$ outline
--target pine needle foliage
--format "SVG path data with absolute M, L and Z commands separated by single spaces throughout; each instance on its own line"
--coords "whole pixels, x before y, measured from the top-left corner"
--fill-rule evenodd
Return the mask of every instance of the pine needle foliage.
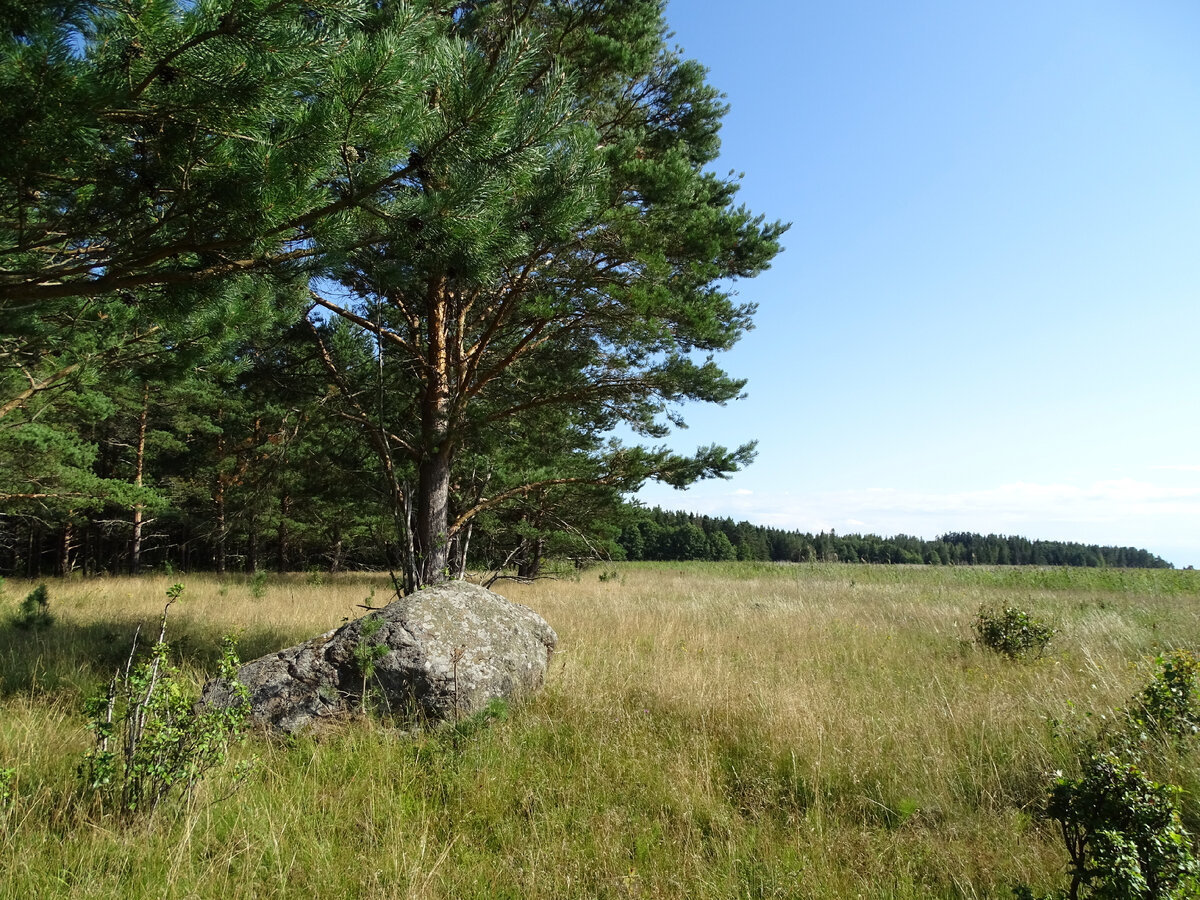
M 399 6 L 385 18 L 370 4 L 348 0 L 322 0 L 301 4 L 254 0 L 121 0 L 111 3 L 68 3 L 10 17 L 0 50 L 0 87 L 9 99 L 0 115 L 0 127 L 19 138 L 0 162 L 0 301 L 38 301 L 163 285 L 185 285 L 249 269 L 272 269 L 309 255 L 314 238 L 344 225 L 345 212 L 390 177 L 396 147 L 411 141 L 413 100 L 427 77 L 426 56 L 420 49 L 429 32 L 418 14 Z M 374 33 L 361 31 L 370 16 Z
M 785 228 L 733 204 L 737 182 L 708 171 L 719 147 L 717 132 L 726 107 L 699 65 L 667 49 L 662 5 L 654 0 L 566 4 L 526 2 L 436 5 L 447 33 L 445 77 L 425 95 L 438 127 L 411 150 L 405 177 L 380 201 L 373 236 L 329 271 L 350 299 L 318 292 L 313 301 L 376 338 L 379 366 L 375 376 L 387 403 L 365 404 L 371 383 L 357 380 L 329 330 L 312 329 L 333 383 L 351 414 L 370 428 L 395 502 L 410 585 L 444 578 L 450 551 L 476 516 L 565 485 L 599 485 L 629 492 L 651 477 L 682 486 L 699 478 L 724 475 L 752 458 L 753 446 L 700 448 L 693 456 L 602 441 L 620 423 L 653 440 L 682 423 L 674 406 L 684 399 L 723 403 L 740 396 L 744 383 L 720 370 L 711 355 L 729 348 L 751 324 L 752 306 L 736 303 L 724 280 L 752 276 L 768 266 Z M 515 444 L 546 435 L 546 418 L 565 424 L 554 436 L 560 451 L 539 471 L 475 464 L 497 432 Z M 560 498 L 554 509 L 563 517 L 571 503 Z

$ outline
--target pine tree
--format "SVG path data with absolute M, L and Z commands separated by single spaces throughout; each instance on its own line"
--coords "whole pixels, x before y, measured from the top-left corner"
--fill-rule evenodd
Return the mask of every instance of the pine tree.
M 412 475 L 412 581 L 427 584 L 445 577 L 450 547 L 474 516 L 497 505 L 493 494 L 452 516 L 456 461 L 480 437 L 535 415 L 571 416 L 582 448 L 622 421 L 650 439 L 665 436 L 673 402 L 686 399 L 723 403 L 738 396 L 744 384 L 725 375 L 707 355 L 729 348 L 749 325 L 753 310 L 717 285 L 722 279 L 753 276 L 773 258 L 783 226 L 766 224 L 732 202 L 737 183 L 706 171 L 718 152 L 716 133 L 725 108 L 698 66 L 667 50 L 661 4 L 647 0 L 619 0 L 585 5 L 530 2 L 514 4 L 466 3 L 447 8 L 446 29 L 452 36 L 453 76 L 428 93 L 428 106 L 444 124 L 415 147 L 407 162 L 413 172 L 380 203 L 377 238 L 330 270 L 353 299 L 317 294 L 316 303 L 378 336 L 385 355 L 414 379 L 413 402 L 402 418 L 389 421 L 386 455 L 402 459 Z M 651 476 L 679 484 L 730 471 L 751 457 L 749 444 L 734 451 L 706 447 L 690 458 L 635 446 L 585 450 L 592 482 L 630 489 Z M 555 473 L 503 491 L 507 499 L 542 490 L 564 477 Z

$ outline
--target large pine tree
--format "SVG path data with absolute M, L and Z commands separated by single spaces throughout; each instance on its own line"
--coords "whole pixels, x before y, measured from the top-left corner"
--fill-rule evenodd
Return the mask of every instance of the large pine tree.
M 749 458 L 752 449 L 703 448 L 690 459 L 654 449 L 600 443 L 596 437 L 624 422 L 651 439 L 664 436 L 673 404 L 684 399 L 722 403 L 739 395 L 744 384 L 721 371 L 709 355 L 729 348 L 750 324 L 752 307 L 735 303 L 726 279 L 754 276 L 771 261 L 783 229 L 734 205 L 737 182 L 711 173 L 724 105 L 699 66 L 667 49 L 663 5 L 655 0 L 608 0 L 563 4 L 527 0 L 523 3 L 462 3 L 442 9 L 454 63 L 425 99 L 439 124 L 409 155 L 410 175 L 380 199 L 376 237 L 329 270 L 348 297 L 316 292 L 315 303 L 378 337 L 381 358 L 404 374 L 411 403 L 391 406 L 391 418 L 373 426 L 411 523 L 410 581 L 429 584 L 446 576 L 450 548 L 475 516 L 504 502 L 567 483 L 609 484 L 630 490 L 651 476 L 680 483 L 732 470 Z M 481 490 L 454 492 L 456 464 L 463 454 L 504 434 L 539 440 L 530 425 L 541 416 L 568 422 L 577 438 L 565 442 L 556 465 L 512 480 L 493 470 Z M 346 401 L 361 394 L 343 379 L 339 383 Z M 338 362 L 328 355 L 329 371 L 337 382 Z

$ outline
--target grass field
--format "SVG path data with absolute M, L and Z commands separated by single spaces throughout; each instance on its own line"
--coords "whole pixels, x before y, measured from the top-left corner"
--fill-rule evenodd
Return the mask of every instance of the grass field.
M 1051 771 L 1073 766 L 1077 735 L 1091 733 L 1149 679 L 1157 652 L 1200 645 L 1200 576 L 1193 572 L 716 564 L 628 564 L 559 581 L 498 585 L 498 591 L 541 612 L 561 636 L 546 690 L 501 718 L 456 740 L 448 732 L 414 737 L 364 719 L 314 739 L 249 738 L 234 756 L 259 762 L 232 798 L 226 769 L 206 780 L 191 803 L 161 809 L 150 821 L 124 825 L 80 802 L 75 771 L 89 740 L 80 706 L 123 659 L 138 620 L 154 621 L 173 580 L 187 586 L 168 629 L 182 666 L 199 683 L 216 664 L 220 634 L 240 628 L 243 659 L 271 651 L 336 625 L 374 590 L 377 603 L 388 594 L 384 577 L 342 576 L 311 585 L 304 576 L 270 578 L 257 592 L 245 579 L 199 576 L 48 582 L 55 625 L 34 633 L 0 625 L 0 769 L 15 768 L 13 798 L 0 811 L 0 898 L 511 898 L 1010 897 L 1014 882 L 1045 889 L 1062 884 L 1067 857 L 1052 827 L 1037 816 Z M 981 605 L 1019 605 L 1061 628 L 1044 658 L 1017 664 L 974 646 L 970 624 Z M 1198 754 L 1166 760 L 1158 776 L 1184 786 L 1184 823 L 1200 833 Z M 0 606 L 5 621 L 32 584 L 9 580 Z

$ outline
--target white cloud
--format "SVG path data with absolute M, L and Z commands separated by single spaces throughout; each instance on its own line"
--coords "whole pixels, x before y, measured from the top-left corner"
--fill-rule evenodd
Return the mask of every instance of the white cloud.
M 1184 464 L 1178 465 L 1161 465 L 1151 467 L 1156 470 L 1176 471 L 1185 472 L 1200 472 L 1200 465 Z

